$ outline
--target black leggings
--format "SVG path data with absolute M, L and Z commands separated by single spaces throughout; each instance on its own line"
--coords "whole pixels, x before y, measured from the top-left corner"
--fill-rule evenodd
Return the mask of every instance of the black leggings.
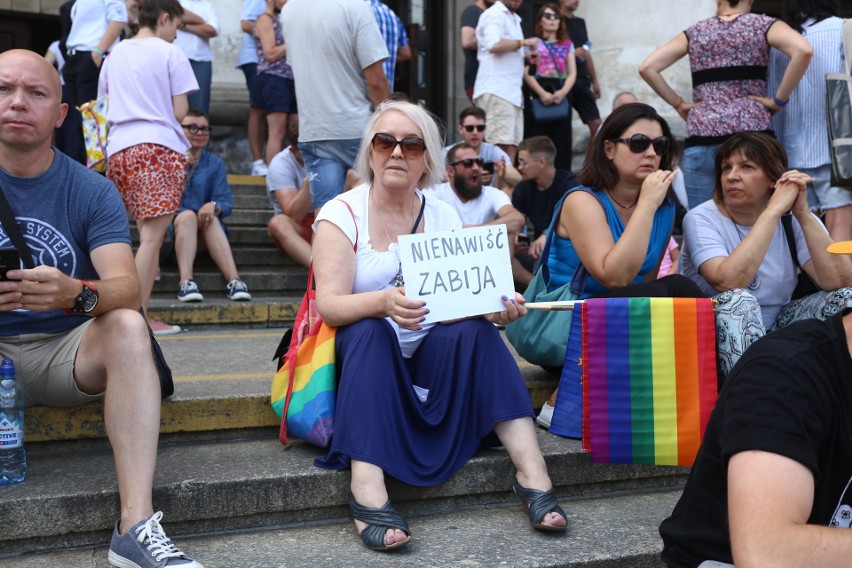
M 682 297 L 691 298 L 706 297 L 700 288 L 688 277 L 678 274 L 674 274 L 653 281 L 634 284 L 620 288 L 612 289 L 591 297 L 598 298 L 652 297 Z

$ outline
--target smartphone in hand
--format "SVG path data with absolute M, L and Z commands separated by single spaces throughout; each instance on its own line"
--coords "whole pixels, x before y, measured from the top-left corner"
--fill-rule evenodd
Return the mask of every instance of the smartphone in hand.
M 0 281 L 8 280 L 6 275 L 7 271 L 19 269 L 21 266 L 21 262 L 19 253 L 17 249 L 10 247 L 8 248 L 0 248 Z

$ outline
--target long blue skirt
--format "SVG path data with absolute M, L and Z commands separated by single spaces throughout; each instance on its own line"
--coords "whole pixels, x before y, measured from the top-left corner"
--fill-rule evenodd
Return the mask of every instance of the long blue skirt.
M 498 422 L 534 416 L 530 397 L 516 363 L 494 325 L 483 319 L 467 320 L 448 325 L 438 324 L 430 332 L 410 359 L 403 359 L 393 327 L 383 319 L 369 318 L 337 329 L 336 352 L 339 379 L 334 434 L 328 455 L 315 461 L 318 467 L 340 470 L 348 468 L 352 459 L 374 464 L 390 475 L 410 485 L 431 486 L 447 480 L 471 458 Z M 413 385 L 429 391 L 426 403 L 419 399 Z

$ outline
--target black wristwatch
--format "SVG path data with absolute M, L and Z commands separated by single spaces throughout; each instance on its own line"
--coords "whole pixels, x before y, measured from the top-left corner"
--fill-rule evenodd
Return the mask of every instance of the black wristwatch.
M 99 295 L 95 286 L 88 282 L 81 280 L 83 288 L 76 300 L 76 302 L 73 308 L 64 310 L 68 313 L 86 315 L 91 313 L 97 306 L 99 299 Z

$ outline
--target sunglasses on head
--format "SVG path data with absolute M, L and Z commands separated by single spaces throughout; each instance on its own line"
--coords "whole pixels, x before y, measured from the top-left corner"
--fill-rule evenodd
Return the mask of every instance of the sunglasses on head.
M 398 144 L 400 146 L 403 156 L 410 159 L 419 158 L 424 152 L 426 148 L 424 140 L 418 137 L 407 137 L 400 140 L 387 133 L 376 133 L 373 138 L 371 144 L 374 151 L 383 154 L 391 154 Z
M 634 153 L 640 153 L 645 152 L 652 145 L 655 152 L 659 156 L 666 154 L 669 148 L 669 139 L 664 136 L 652 139 L 643 134 L 635 134 L 628 138 L 611 139 L 610 142 L 618 142 L 625 143 L 630 151 Z
M 542 14 L 542 18 L 549 20 L 557 20 L 559 17 L 559 15 L 551 12 L 546 12 Z
M 200 127 L 196 125 L 181 125 L 184 129 L 188 130 L 191 134 L 195 135 L 200 133 L 203 134 L 208 134 L 212 132 L 212 127 Z
M 460 164 L 465 168 L 472 168 L 475 163 L 477 165 L 481 168 L 485 162 L 480 158 L 474 159 L 464 159 L 453 162 L 450 165 L 454 167 Z
M 479 132 L 483 132 L 485 130 L 486 126 L 485 124 L 481 124 L 479 125 L 464 125 L 463 128 L 468 132 L 472 132 L 475 130 Z

